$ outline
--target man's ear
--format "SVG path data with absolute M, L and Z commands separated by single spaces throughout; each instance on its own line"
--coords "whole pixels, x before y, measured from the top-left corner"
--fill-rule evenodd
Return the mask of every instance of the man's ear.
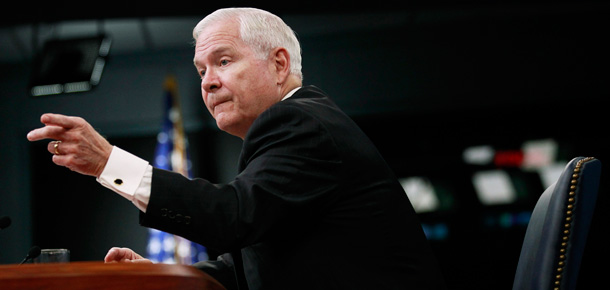
M 277 77 L 277 83 L 280 84 L 284 83 L 290 74 L 290 56 L 288 52 L 285 48 L 280 47 L 272 50 L 272 57 L 273 63 Z

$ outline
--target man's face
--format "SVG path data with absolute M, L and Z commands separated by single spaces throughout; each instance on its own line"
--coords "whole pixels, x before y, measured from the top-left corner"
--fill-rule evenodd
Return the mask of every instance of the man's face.
M 239 24 L 235 21 L 224 21 L 213 24 L 202 31 L 196 41 L 194 63 L 201 77 L 202 96 L 208 110 L 215 119 L 217 124 L 220 129 L 243 139 L 249 128 L 258 115 L 272 105 L 280 100 L 281 96 L 274 64 L 272 58 L 262 59 L 257 58 L 253 50 L 244 43 L 239 37 Z

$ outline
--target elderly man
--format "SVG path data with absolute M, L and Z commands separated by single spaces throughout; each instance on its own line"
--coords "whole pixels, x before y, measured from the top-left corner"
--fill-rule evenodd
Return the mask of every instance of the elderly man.
M 81 118 L 46 113 L 40 119 L 45 126 L 28 133 L 28 140 L 54 139 L 47 145 L 55 163 L 81 173 L 97 177 L 99 182 L 133 202 L 141 212 L 140 224 L 172 233 L 226 253 L 215 260 L 194 264 L 213 276 L 229 289 L 440 289 L 444 287 L 435 259 L 408 198 L 385 161 L 362 131 L 319 88 L 302 85 L 300 45 L 293 31 L 278 17 L 265 11 L 249 8 L 219 9 L 205 18 L 194 28 L 195 48 L 194 64 L 200 77 L 203 101 L 220 129 L 243 139 L 238 175 L 229 184 L 213 184 L 203 179 L 190 180 L 178 174 L 154 168 L 145 161 L 111 145 Z M 128 248 L 112 248 L 104 261 L 150 262 Z

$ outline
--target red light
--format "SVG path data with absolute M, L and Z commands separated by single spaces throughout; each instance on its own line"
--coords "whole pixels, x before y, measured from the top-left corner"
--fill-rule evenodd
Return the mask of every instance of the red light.
M 520 167 L 523 162 L 524 158 L 524 153 L 520 150 L 497 150 L 494 159 L 494 165 L 498 167 Z

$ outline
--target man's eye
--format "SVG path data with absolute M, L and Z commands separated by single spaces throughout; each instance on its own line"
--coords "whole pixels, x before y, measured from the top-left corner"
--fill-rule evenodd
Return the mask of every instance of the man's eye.
M 220 63 L 221 66 L 224 66 L 230 63 L 229 62 L 228 60 L 221 60 Z

